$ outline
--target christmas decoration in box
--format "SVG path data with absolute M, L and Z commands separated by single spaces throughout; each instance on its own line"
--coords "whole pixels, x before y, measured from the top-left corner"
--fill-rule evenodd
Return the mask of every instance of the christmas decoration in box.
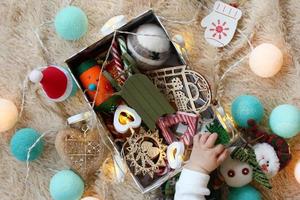
M 179 172 L 184 162 L 188 160 L 192 139 L 199 128 L 206 126 L 203 120 L 203 112 L 213 113 L 210 107 L 211 99 L 210 85 L 202 75 L 189 69 L 181 54 L 177 50 L 156 15 L 150 10 L 125 24 L 115 31 L 75 55 L 66 61 L 79 86 L 86 95 L 86 99 L 94 109 L 99 119 L 100 131 L 106 134 L 114 150 L 114 154 L 121 156 L 127 165 L 134 180 L 142 192 L 148 192 L 158 187 Z M 215 127 L 219 124 L 218 119 Z

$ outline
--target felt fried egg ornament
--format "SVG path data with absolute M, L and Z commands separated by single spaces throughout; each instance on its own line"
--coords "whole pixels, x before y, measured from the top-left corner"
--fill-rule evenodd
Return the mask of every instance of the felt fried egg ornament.
M 220 167 L 220 171 L 227 185 L 231 187 L 241 187 L 246 185 L 252 181 L 253 177 L 253 170 L 251 166 L 247 163 L 232 159 L 231 156 L 227 156 L 229 157 L 224 161 Z M 233 151 L 235 147 L 232 147 L 228 150 L 231 152 Z
M 262 171 L 266 174 L 268 178 L 274 177 L 278 172 L 280 168 L 280 162 L 278 157 L 274 149 L 270 144 L 264 143 L 257 143 L 253 148 L 255 152 L 257 162 L 258 162 L 260 166 Z

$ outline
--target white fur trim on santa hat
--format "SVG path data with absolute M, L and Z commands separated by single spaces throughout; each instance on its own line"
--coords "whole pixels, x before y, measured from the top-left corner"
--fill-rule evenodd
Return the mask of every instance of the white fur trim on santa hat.
M 38 83 L 42 80 L 43 76 L 42 72 L 40 70 L 36 69 L 34 69 L 29 75 L 29 77 L 28 75 L 30 81 L 34 83 Z

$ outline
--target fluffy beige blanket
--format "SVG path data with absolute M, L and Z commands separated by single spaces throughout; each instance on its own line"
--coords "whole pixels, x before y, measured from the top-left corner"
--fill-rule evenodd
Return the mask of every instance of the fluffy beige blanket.
M 223 49 L 218 50 L 208 45 L 203 38 L 204 30 L 200 25 L 201 19 L 210 12 L 202 6 L 198 7 L 200 1 L 192 0 L 76 0 L 72 3 L 82 8 L 86 13 L 89 19 L 89 31 L 83 39 L 75 42 L 68 42 L 58 38 L 54 31 L 53 24 L 40 27 L 39 34 L 47 50 L 42 50 L 33 31 L 43 23 L 52 21 L 57 11 L 68 4 L 68 0 L 1 0 L 0 5 L 0 96 L 13 100 L 20 107 L 22 94 L 23 80 L 31 69 L 49 64 L 63 65 L 66 58 L 70 57 L 81 49 L 100 39 L 99 28 L 112 16 L 123 14 L 129 18 L 133 17 L 150 8 L 155 10 L 157 14 L 171 20 L 181 20 L 188 21 L 196 14 L 196 20 L 188 24 L 177 23 L 161 20 L 171 35 L 182 34 L 186 39 L 192 67 L 204 75 L 214 87 L 214 73 L 220 74 L 241 57 L 247 54 L 250 50 L 246 39 L 237 33 L 230 45 Z M 263 42 L 272 42 L 281 48 L 284 54 L 284 66 L 278 75 L 269 79 L 262 79 L 252 73 L 249 68 L 247 61 L 231 72 L 225 80 L 223 101 L 228 111 L 230 103 L 236 96 L 246 93 L 258 96 L 264 104 L 266 113 L 264 124 L 267 128 L 267 121 L 270 111 L 276 106 L 283 103 L 290 103 L 300 107 L 300 4 L 299 0 L 251 0 L 242 2 L 239 8 L 243 11 L 243 16 L 239 23 L 239 27 L 255 46 Z M 26 174 L 26 164 L 16 161 L 9 152 L 9 140 L 15 130 L 2 134 L 0 141 L 0 192 L 2 200 L 24 199 L 29 200 L 37 200 L 50 199 L 48 188 L 49 182 L 55 171 L 67 168 L 57 155 L 54 145 L 55 132 L 46 136 L 46 148 L 41 158 L 37 161 L 31 163 L 26 192 L 24 188 L 24 181 Z M 15 128 L 31 127 L 43 132 L 50 129 L 57 130 L 64 128 L 66 117 L 78 113 L 87 109 L 81 94 L 63 103 L 57 104 L 49 102 L 42 94 L 38 86 L 31 85 L 26 92 L 25 112 Z M 116 184 L 111 180 L 109 168 L 105 171 L 99 174 L 94 184 L 89 185 L 87 191 L 97 195 L 103 200 L 148 199 L 155 199 L 155 194 L 140 195 L 129 175 L 124 184 Z M 290 140 L 293 160 L 286 169 L 279 173 L 272 181 L 273 189 L 269 191 L 261 189 L 265 199 L 300 199 L 299 185 L 294 178 L 293 172 L 296 162 L 300 155 L 299 137 Z M 213 6 L 214 0 L 203 0 L 203 4 L 210 8 Z

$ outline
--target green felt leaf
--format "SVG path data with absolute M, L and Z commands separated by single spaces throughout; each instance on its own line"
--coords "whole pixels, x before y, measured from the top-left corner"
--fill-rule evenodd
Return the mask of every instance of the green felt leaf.
M 123 99 L 127 102 L 129 106 L 136 110 L 137 113 L 139 114 L 143 121 L 150 130 L 154 130 L 156 127 L 156 122 L 158 118 L 166 114 L 171 114 L 175 112 L 174 108 L 171 106 L 164 96 L 153 84 L 148 78 L 148 77 L 142 74 L 136 74 L 131 76 L 130 76 L 122 87 L 121 91 L 121 95 Z

